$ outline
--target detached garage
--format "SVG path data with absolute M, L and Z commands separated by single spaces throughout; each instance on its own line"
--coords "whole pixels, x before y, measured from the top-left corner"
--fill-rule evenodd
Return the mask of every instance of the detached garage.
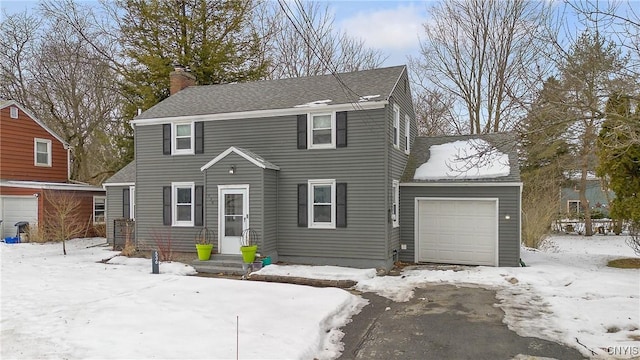
M 520 231 L 521 187 L 514 139 L 504 134 L 487 135 L 444 137 L 419 137 L 415 139 L 410 159 L 400 185 L 400 222 L 401 226 L 400 251 L 400 260 L 409 262 L 499 266 L 519 266 L 520 250 Z

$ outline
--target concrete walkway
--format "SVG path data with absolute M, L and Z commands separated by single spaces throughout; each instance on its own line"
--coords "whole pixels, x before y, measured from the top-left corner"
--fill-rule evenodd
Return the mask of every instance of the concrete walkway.
M 361 294 L 371 302 L 343 329 L 345 349 L 340 359 L 344 360 L 359 359 L 407 359 L 436 360 L 455 359 L 464 360 L 535 359 L 546 358 L 567 360 L 584 358 L 579 351 L 557 343 L 530 337 L 522 337 L 510 330 L 502 322 L 505 313 L 498 307 L 493 305 L 497 302 L 494 291 L 480 288 L 457 287 L 450 285 L 434 285 L 416 289 L 414 296 L 409 302 L 398 303 L 370 293 Z

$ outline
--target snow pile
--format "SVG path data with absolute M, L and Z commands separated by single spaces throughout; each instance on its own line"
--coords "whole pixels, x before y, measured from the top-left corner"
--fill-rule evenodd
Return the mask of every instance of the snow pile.
M 439 145 L 434 145 L 429 148 L 430 156 L 428 160 L 417 168 L 413 178 L 417 180 L 471 179 L 481 179 L 502 177 L 510 175 L 510 169 L 509 160 L 507 155 L 499 151 L 489 143 L 481 139 L 472 139 L 456 141 Z
M 344 267 L 330 266 L 287 265 L 285 266 L 273 265 L 269 265 L 252 274 L 284 276 L 292 276 L 313 279 L 340 280 L 347 280 L 360 281 L 375 278 L 377 273 L 375 269 L 357 269 Z
M 329 359 L 336 358 L 342 349 L 340 328 L 368 302 L 341 289 L 186 276 L 181 275 L 192 272 L 192 268 L 179 263 L 162 263 L 159 275 L 151 274 L 151 260 L 114 257 L 117 253 L 99 245 L 105 239 L 78 239 L 67 242 L 68 255 L 63 257 L 61 244 L 0 244 L 2 280 L 1 305 L 1 358 L 81 359 L 88 358 L 113 359 L 138 358 L 186 359 L 211 358 L 236 359 L 236 348 L 240 358 L 308 358 Z

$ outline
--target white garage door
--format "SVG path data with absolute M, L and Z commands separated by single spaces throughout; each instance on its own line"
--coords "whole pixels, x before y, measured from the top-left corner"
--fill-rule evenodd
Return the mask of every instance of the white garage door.
M 416 262 L 427 262 L 497 266 L 498 237 L 497 214 L 497 199 L 471 199 L 467 200 L 455 199 L 418 199 L 417 207 L 416 229 L 417 233 L 416 246 Z
M 30 196 L 0 196 L 0 218 L 2 221 L 2 239 L 11 236 L 16 236 L 16 232 L 17 228 L 13 225 L 20 221 L 27 221 L 31 224 L 37 223 L 37 217 L 38 207 L 37 198 Z

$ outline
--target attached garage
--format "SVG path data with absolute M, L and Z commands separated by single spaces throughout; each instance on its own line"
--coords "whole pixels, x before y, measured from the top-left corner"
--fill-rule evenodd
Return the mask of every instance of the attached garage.
M 511 137 L 503 134 L 486 135 L 443 137 L 419 137 L 415 139 L 410 159 L 400 184 L 400 230 L 399 259 L 406 262 L 498 266 L 520 266 L 521 214 L 521 186 L 515 146 L 509 147 Z M 496 170 L 483 168 L 497 159 L 505 163 Z M 471 160 L 475 145 L 481 150 L 478 160 Z M 468 142 L 476 139 L 483 139 L 469 147 Z M 442 164 L 434 164 L 430 159 L 440 160 Z M 445 155 L 439 145 L 446 145 Z M 465 164 L 461 166 L 455 162 L 464 160 Z M 500 156 L 491 158 L 492 151 Z
M 432 198 L 416 198 L 416 262 L 450 263 L 498 266 L 498 223 L 497 219 L 498 207 L 498 199 L 480 199 Z
M 11 236 L 16 236 L 16 230 L 15 224 L 20 221 L 26 221 L 32 224 L 37 223 L 38 215 L 38 198 L 31 196 L 0 196 L 0 218 L 2 221 L 2 239 Z

